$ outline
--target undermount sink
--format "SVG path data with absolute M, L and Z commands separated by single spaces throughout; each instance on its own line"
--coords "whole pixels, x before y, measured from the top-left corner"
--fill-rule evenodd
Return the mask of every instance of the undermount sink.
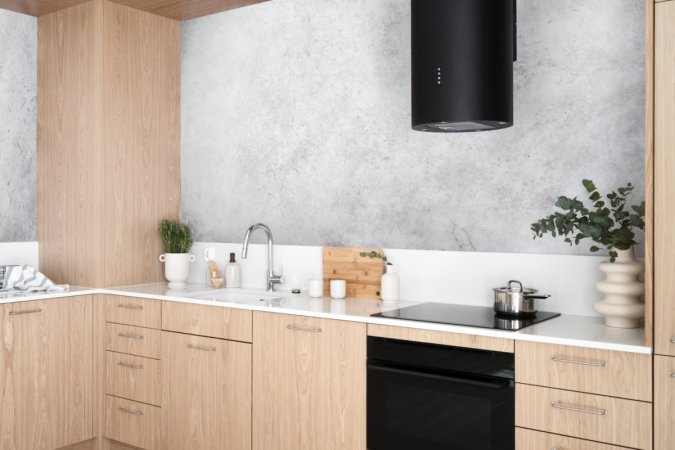
M 205 300 L 209 300 L 239 304 L 257 305 L 268 306 L 278 302 L 284 297 L 277 292 L 272 292 L 250 289 L 228 288 L 224 288 L 216 290 L 189 295 L 190 298 Z

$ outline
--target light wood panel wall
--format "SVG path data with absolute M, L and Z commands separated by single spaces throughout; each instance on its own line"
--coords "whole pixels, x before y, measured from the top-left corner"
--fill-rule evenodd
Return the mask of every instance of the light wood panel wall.
M 655 339 L 654 346 L 656 354 L 675 355 L 675 344 L 670 343 L 675 336 L 675 235 L 673 228 L 675 221 L 675 210 L 672 203 L 675 198 L 675 131 L 673 124 L 675 117 L 675 2 L 658 3 L 655 8 L 654 119 L 654 203 L 655 210 L 654 225 L 654 264 L 656 269 L 654 273 L 655 319 Z
M 159 219 L 179 216 L 179 100 L 180 78 L 180 23 L 175 21 L 102 0 L 93 1 L 40 17 L 38 21 L 38 136 L 37 159 L 38 187 L 37 222 L 41 269 L 54 280 L 71 284 L 98 287 L 151 282 L 163 280 L 161 263 L 156 259 L 162 250 L 157 230 Z

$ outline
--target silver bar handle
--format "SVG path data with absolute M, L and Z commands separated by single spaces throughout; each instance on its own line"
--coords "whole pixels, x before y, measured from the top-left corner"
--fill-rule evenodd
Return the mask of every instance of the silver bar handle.
M 669 373 L 669 374 L 671 378 L 675 378 L 675 371 L 672 371 L 672 369 Z
M 121 308 L 136 310 L 143 310 L 144 308 L 144 306 L 140 305 L 136 305 L 125 303 L 121 304 L 118 304 L 118 307 Z
M 133 415 L 140 416 L 144 415 L 144 412 L 142 411 L 133 411 L 123 407 L 118 407 L 118 410 L 125 413 Z
M 139 335 L 126 333 L 123 333 L 121 332 L 117 334 L 119 337 L 131 339 L 141 340 L 145 339 L 143 335 Z
M 670 340 L 670 344 L 671 343 L 675 344 L 675 338 L 671 338 Z
M 322 328 L 318 327 L 306 327 L 292 324 L 288 324 L 290 325 L 287 325 L 287 329 L 296 331 L 315 332 L 323 332 Z
M 217 348 L 213 347 L 208 347 L 198 346 L 191 344 L 187 344 L 186 348 L 203 351 L 213 352 L 217 351 Z
M 603 409 L 597 410 L 585 409 L 569 406 L 564 405 L 558 402 L 552 402 L 551 405 L 553 408 L 589 414 L 603 416 L 607 415 L 607 410 Z
M 131 369 L 144 369 L 144 366 L 142 365 L 138 365 L 127 363 L 122 362 L 118 362 L 118 366 L 119 366 Z
M 560 358 L 554 354 L 551 358 L 552 361 L 562 363 L 581 365 L 595 367 L 604 368 L 608 365 L 606 361 L 592 362 L 575 360 Z
M 36 308 L 36 309 L 20 311 L 9 311 L 8 315 L 18 315 L 29 314 L 38 313 L 42 312 L 42 309 L 40 308 Z

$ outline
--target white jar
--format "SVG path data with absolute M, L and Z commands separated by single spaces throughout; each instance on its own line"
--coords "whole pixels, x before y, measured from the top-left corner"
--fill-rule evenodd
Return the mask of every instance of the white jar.
M 236 263 L 235 257 L 235 253 L 230 253 L 230 260 L 228 264 L 227 263 L 224 270 L 225 274 L 225 286 L 228 288 L 237 288 L 241 287 L 241 269 L 238 263 Z
M 396 303 L 400 298 L 400 278 L 398 272 L 398 268 L 392 265 L 386 265 L 386 273 L 381 276 L 381 297 L 384 303 Z
M 195 262 L 195 256 L 187 253 L 167 253 L 160 255 L 159 260 L 165 264 L 165 278 L 169 281 L 168 286 L 171 288 L 180 288 L 185 286 L 190 272 L 190 263 Z

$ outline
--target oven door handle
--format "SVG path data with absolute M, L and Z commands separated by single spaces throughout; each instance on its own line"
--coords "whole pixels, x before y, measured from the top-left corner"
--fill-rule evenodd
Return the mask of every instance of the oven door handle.
M 371 363 L 367 365 L 368 370 L 377 370 L 383 372 L 407 375 L 432 379 L 448 381 L 463 384 L 495 389 L 501 389 L 513 386 L 513 381 L 508 379 L 488 381 L 453 376 L 406 369 L 379 365 Z

